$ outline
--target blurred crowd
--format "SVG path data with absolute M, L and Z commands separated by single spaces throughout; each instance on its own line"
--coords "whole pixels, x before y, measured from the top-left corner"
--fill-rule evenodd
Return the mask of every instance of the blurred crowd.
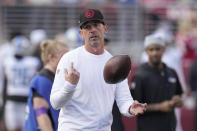
M 170 67 L 176 70 L 184 91 L 183 99 L 184 103 L 183 109 L 177 111 L 178 121 L 177 131 L 193 131 L 194 127 L 194 114 L 187 111 L 194 111 L 196 106 L 196 102 L 197 80 L 197 3 L 193 3 L 192 1 L 180 1 L 180 3 L 174 5 L 175 0 L 168 0 L 164 2 L 163 0 L 155 1 L 157 0 L 140 0 L 140 2 L 144 8 L 142 17 L 146 20 L 142 22 L 143 37 L 147 35 L 152 34 L 156 35 L 162 38 L 165 42 L 166 49 L 162 60 Z M 8 84 L 6 80 L 10 77 L 15 80 L 16 84 L 22 82 L 22 81 L 15 79 L 20 76 L 20 72 L 13 74 L 14 76 L 8 76 L 12 74 L 8 70 L 9 65 L 8 61 L 10 58 L 17 59 L 21 59 L 19 57 L 32 57 L 32 60 L 29 61 L 30 64 L 23 68 L 30 69 L 34 69 L 34 72 L 31 72 L 29 76 L 21 76 L 28 78 L 26 86 L 30 83 L 32 77 L 42 66 L 40 58 L 40 53 L 39 44 L 44 40 L 49 39 L 47 31 L 41 28 L 38 28 L 28 33 L 28 35 L 21 32 L 14 31 L 8 35 L 11 37 L 7 40 L 4 39 L 5 42 L 0 44 L 0 58 L 1 62 L 0 67 L 0 105 L 1 109 L 0 116 L 0 120 L 5 113 L 2 107 L 4 106 L 6 97 L 4 94 L 6 91 L 4 87 Z M 78 0 L 1 0 L 0 5 L 8 6 L 21 5 L 53 5 L 54 3 L 77 4 L 75 3 L 81 4 L 91 2 L 101 2 L 134 3 L 138 3 L 138 1 L 132 0 L 85 0 L 82 2 Z M 53 39 L 60 41 L 68 45 L 71 50 L 82 45 L 83 42 L 79 35 L 78 30 L 78 26 L 74 26 L 65 30 L 65 32 L 56 34 Z M 132 76 L 135 72 L 140 63 L 146 62 L 148 58 L 145 51 L 135 52 L 130 54 L 139 54 L 141 59 L 138 59 L 133 62 L 132 72 L 129 78 L 129 84 L 132 80 Z M 113 53 L 117 51 L 117 50 L 113 48 L 113 42 L 115 41 L 110 41 L 107 48 Z M 138 43 L 142 48 L 143 44 L 144 37 Z M 184 113 L 192 114 L 191 117 L 186 115 Z M 185 117 L 186 123 L 181 122 Z M 127 120 L 123 118 L 124 122 L 127 123 L 128 119 Z M 130 41 L 131 45 L 132 48 L 132 41 Z M 167 6 L 163 6 L 164 3 Z M 127 124 L 124 125 L 129 127 Z M 17 57 L 12 57 L 18 55 Z M 33 64 L 35 64 L 33 68 Z
M 37 0 L 2 0 L 0 3 L 4 5 L 46 5 L 61 4 L 79 4 L 94 3 L 106 3 L 110 2 L 125 3 L 134 3 L 137 1 L 135 0 L 82 0 L 84 1 L 76 0 L 41 0 L 43 1 Z

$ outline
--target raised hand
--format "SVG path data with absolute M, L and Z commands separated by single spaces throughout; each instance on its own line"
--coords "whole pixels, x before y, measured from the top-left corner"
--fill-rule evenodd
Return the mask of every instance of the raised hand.
M 144 104 L 139 103 L 138 101 L 134 101 L 130 108 L 130 110 L 129 110 L 131 114 L 135 115 L 142 114 L 146 111 L 147 105 L 146 103 Z
M 70 72 L 68 72 L 68 71 L 65 67 L 64 71 L 65 75 L 66 82 L 67 81 L 74 85 L 77 85 L 78 82 L 80 77 L 80 73 L 74 68 L 73 63 L 72 61 L 71 66 Z

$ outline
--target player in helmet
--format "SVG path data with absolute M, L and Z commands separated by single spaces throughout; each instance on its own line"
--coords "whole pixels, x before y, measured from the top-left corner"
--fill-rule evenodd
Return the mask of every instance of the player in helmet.
M 42 68 L 43 64 L 40 57 L 41 53 L 40 44 L 41 42 L 47 39 L 47 34 L 45 30 L 41 29 L 34 29 L 36 30 L 32 30 L 29 36 L 31 44 L 32 44 L 32 52 L 31 52 L 33 56 L 37 57 L 40 61 L 41 64 L 40 69 Z
M 25 118 L 25 107 L 27 99 L 27 97 L 29 93 L 29 85 L 32 78 L 37 71 L 37 70 L 39 66 L 39 60 L 36 58 L 28 55 L 31 51 L 31 45 L 28 39 L 21 35 L 14 38 L 13 37 L 12 43 L 14 47 L 14 54 L 7 58 L 7 60 L 3 63 L 3 67 L 5 76 L 5 79 L 7 84 L 5 84 L 6 92 L 6 97 L 5 114 L 5 118 L 6 128 L 10 131 L 17 131 L 21 130 L 24 124 Z
M 4 100 L 5 96 L 4 94 L 5 90 L 3 89 L 6 89 L 2 86 L 4 86 L 4 77 L 3 66 L 2 62 L 3 64 L 5 60 L 6 61 L 9 56 L 13 55 L 13 45 L 11 44 L 11 40 L 16 36 L 21 34 L 20 31 L 15 31 L 17 32 L 13 31 L 15 32 L 11 32 L 8 40 L 7 40 L 3 43 L 0 44 L 0 58 L 1 62 L 0 67 L 0 128 L 1 130 L 5 130 L 4 112 L 5 102 L 5 98 Z
M 80 38 L 79 29 L 78 27 L 72 27 L 67 30 L 66 31 L 64 34 L 65 39 L 66 43 L 69 43 L 69 47 L 71 47 L 71 49 L 77 48 L 78 47 L 82 45 L 83 45 L 83 41 L 81 37 Z

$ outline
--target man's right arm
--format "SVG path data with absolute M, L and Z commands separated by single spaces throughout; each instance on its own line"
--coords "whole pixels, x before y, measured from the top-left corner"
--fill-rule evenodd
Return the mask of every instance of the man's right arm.
M 65 84 L 63 85 L 59 85 L 61 88 L 62 89 L 58 89 L 58 85 L 55 84 L 52 88 L 54 88 L 51 91 L 50 100 L 52 107 L 57 110 L 61 108 L 69 101 L 73 94 L 75 90 L 75 86 L 69 83 L 70 82 L 65 82 Z
M 79 72 L 77 72 L 72 63 L 64 63 L 66 58 L 64 56 L 60 61 L 58 65 L 54 81 L 53 86 L 51 92 L 50 99 L 51 105 L 52 105 L 54 109 L 59 109 L 61 108 L 69 101 L 73 94 L 75 90 L 75 88 L 79 80 Z M 67 70 L 70 69 L 69 71 Z M 70 66 L 67 66 L 68 65 Z

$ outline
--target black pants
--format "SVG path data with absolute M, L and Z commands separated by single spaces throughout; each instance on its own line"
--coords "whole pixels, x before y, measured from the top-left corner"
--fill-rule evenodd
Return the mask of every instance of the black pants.
M 196 101 L 195 109 L 195 113 L 194 111 L 195 115 L 194 119 L 195 123 L 197 120 L 197 96 L 195 94 L 195 103 Z M 197 131 L 197 124 L 194 124 L 194 131 Z
M 124 131 L 124 128 L 121 117 L 121 114 L 116 103 L 116 101 L 113 106 L 112 115 L 113 113 L 113 122 L 111 127 L 111 131 Z

